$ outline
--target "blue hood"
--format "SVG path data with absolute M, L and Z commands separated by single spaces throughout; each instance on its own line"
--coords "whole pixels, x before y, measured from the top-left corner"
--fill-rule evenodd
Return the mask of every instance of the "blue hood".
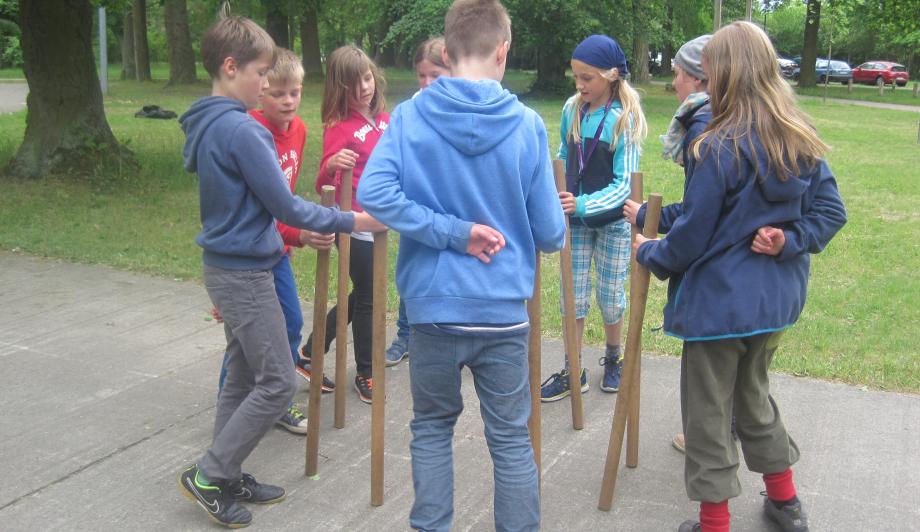
M 479 155 L 492 149 L 510 135 L 520 124 L 524 116 L 520 111 L 519 103 L 516 97 L 494 80 L 471 81 L 459 78 L 449 78 L 441 77 L 412 100 L 419 114 L 446 142 L 465 155 Z
M 210 96 L 196 100 L 188 110 L 178 120 L 187 139 L 183 149 L 184 167 L 188 172 L 198 172 L 198 149 L 210 126 L 214 124 L 218 118 L 227 113 L 235 112 L 244 113 L 238 118 L 242 120 L 247 111 L 242 102 L 220 96 Z

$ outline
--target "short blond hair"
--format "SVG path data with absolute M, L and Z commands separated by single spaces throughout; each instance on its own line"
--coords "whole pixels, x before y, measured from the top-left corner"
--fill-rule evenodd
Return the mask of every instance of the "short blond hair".
M 445 44 L 450 60 L 455 63 L 460 59 L 469 57 L 484 58 L 496 50 L 502 43 L 511 41 L 511 22 L 507 10 L 498 0 L 455 0 L 445 17 Z
M 274 66 L 276 45 L 270 35 L 257 24 L 248 18 L 236 16 L 223 16 L 208 28 L 202 37 L 201 44 L 201 56 L 203 65 L 213 80 L 219 78 L 221 67 L 227 57 L 232 57 L 239 68 L 243 68 L 249 63 L 266 55 L 271 56 L 271 65 Z
M 304 73 L 304 69 L 300 58 L 291 50 L 279 47 L 275 52 L 275 63 L 271 70 L 267 74 L 269 85 L 272 86 L 282 85 L 293 82 L 299 84 L 303 83 Z

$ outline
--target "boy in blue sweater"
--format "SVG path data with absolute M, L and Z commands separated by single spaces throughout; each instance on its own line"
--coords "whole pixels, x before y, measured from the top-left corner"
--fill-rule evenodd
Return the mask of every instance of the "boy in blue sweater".
M 423 531 L 449 531 L 453 514 L 453 426 L 462 410 L 461 371 L 465 365 L 472 372 L 494 467 L 494 516 L 496 530 L 538 530 L 540 521 L 538 478 L 527 427 L 530 410 L 527 351 L 528 319 L 525 303 L 533 294 L 536 251 L 553 252 L 563 247 L 565 226 L 553 180 L 545 128 L 539 116 L 501 86 L 511 37 L 509 15 L 497 0 L 457 0 L 445 16 L 446 55 L 455 77 L 443 77 L 393 112 L 390 126 L 369 160 L 358 189 L 358 199 L 367 212 L 402 235 L 396 277 L 411 329 L 409 343 L 413 411 L 411 452 L 415 499 L 410 516 L 410 527 Z
M 280 501 L 285 496 L 282 488 L 258 483 L 251 475 L 241 472 L 242 463 L 289 405 L 296 390 L 296 378 L 282 311 L 275 291 L 272 269 L 283 257 L 283 244 L 274 219 L 295 227 L 323 233 L 377 230 L 380 226 L 370 218 L 321 207 L 292 195 L 278 162 L 272 135 L 246 112 L 257 105 L 262 91 L 268 87 L 267 73 L 274 63 L 275 47 L 270 35 L 249 19 L 227 16 L 210 27 L 201 40 L 202 62 L 212 78 L 212 95 L 196 101 L 179 120 L 186 135 L 184 154 L 186 170 L 199 174 L 201 230 L 195 241 L 203 248 L 203 278 L 209 296 L 223 319 L 227 344 L 227 375 L 218 401 L 212 445 L 196 464 L 178 476 L 182 493 L 199 504 L 216 523 L 233 528 L 249 525 L 252 515 L 240 502 L 266 504 Z

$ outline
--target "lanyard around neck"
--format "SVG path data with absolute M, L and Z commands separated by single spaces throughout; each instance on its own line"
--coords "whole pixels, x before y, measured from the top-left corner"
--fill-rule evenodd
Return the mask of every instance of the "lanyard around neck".
M 613 99 L 611 98 L 604 107 L 604 112 L 593 138 L 588 147 L 587 153 L 583 152 L 581 138 L 576 143 L 576 149 L 579 160 L 579 177 L 584 173 L 586 163 L 591 157 L 599 141 L 606 119 L 606 117 L 612 107 Z M 589 104 L 585 104 L 580 111 L 579 116 L 579 121 L 583 121 L 589 108 Z

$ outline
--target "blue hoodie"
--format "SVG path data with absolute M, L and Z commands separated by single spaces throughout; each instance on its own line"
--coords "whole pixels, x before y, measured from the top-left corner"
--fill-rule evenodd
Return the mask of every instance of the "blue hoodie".
M 552 174 L 546 131 L 541 118 L 495 81 L 477 81 L 442 77 L 414 98 L 399 105 L 391 116 L 390 125 L 370 157 L 358 187 L 358 202 L 374 217 L 401 234 L 396 280 L 410 323 L 463 323 L 504 324 L 527 322 L 525 303 L 533 294 L 536 249 L 549 253 L 561 249 L 564 242 L 564 220 Z M 473 223 L 491 226 L 505 235 L 506 247 L 486 265 L 465 252 Z
M 767 165 L 767 157 L 756 134 L 751 132 L 753 151 L 745 138 L 738 144 L 740 158 L 736 157 L 732 144 L 709 137 L 700 146 L 701 159 L 696 162 L 686 187 L 681 212 L 663 239 L 645 243 L 639 248 L 638 262 L 646 266 L 660 279 L 670 278 L 667 303 L 664 312 L 664 329 L 667 334 L 689 341 L 711 340 L 747 336 L 784 329 L 797 321 L 805 302 L 811 253 L 820 252 L 846 221 L 846 213 L 833 176 L 825 161 L 820 160 L 811 168 L 802 168 L 802 174 L 781 181 Z M 750 247 L 757 230 L 766 224 L 783 229 L 786 241 L 782 252 L 776 257 L 753 252 Z
M 354 224 L 354 215 L 314 204 L 292 194 L 279 165 L 271 133 L 249 115 L 241 102 L 224 97 L 211 96 L 198 99 L 179 120 L 187 139 L 183 151 L 186 170 L 199 175 L 201 230 L 195 240 L 203 249 L 204 264 L 230 270 L 271 269 L 283 255 L 283 243 L 273 219 L 291 226 L 326 233 L 351 231 Z

